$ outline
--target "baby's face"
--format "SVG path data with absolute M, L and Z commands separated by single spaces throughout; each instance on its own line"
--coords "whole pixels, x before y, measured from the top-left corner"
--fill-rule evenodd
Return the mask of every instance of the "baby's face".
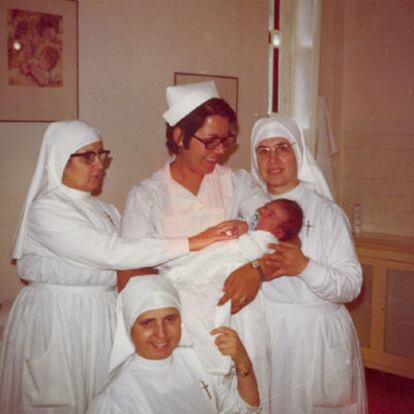
M 274 234 L 277 228 L 289 218 L 287 212 L 277 204 L 273 202 L 269 202 L 262 207 L 257 210 L 259 216 L 257 225 L 255 229 L 268 231 Z

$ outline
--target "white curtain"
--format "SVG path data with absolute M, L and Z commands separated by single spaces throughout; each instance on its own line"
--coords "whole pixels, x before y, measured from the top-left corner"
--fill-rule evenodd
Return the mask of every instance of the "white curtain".
M 332 155 L 338 151 L 330 123 L 330 119 L 327 107 L 323 97 L 318 97 L 319 78 L 321 20 L 321 0 L 281 0 L 281 6 L 282 24 L 286 23 L 282 30 L 282 37 L 284 41 L 285 49 L 282 48 L 281 79 L 282 103 L 281 112 L 294 117 L 299 123 L 304 131 L 305 139 L 312 153 L 318 162 L 326 178 L 332 192 L 335 196 L 334 181 L 332 167 Z
M 338 148 L 332 128 L 330 118 L 325 99 L 325 98 L 319 95 L 317 109 L 316 132 L 316 140 L 315 157 L 326 179 L 334 198 L 336 196 L 334 176 L 333 169 L 332 156 L 338 152 Z
M 315 154 L 316 142 L 315 135 L 317 111 L 318 84 L 319 74 L 320 38 L 321 0 L 296 0 L 291 2 L 291 11 L 292 15 L 291 24 L 291 41 L 290 96 L 289 115 L 293 116 L 303 128 L 307 143 L 313 154 Z

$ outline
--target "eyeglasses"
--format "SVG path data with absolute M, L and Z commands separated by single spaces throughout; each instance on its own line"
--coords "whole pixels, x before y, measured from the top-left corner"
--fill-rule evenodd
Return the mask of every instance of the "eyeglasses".
M 195 135 L 192 136 L 197 139 L 199 141 L 204 144 L 204 145 L 207 150 L 211 150 L 217 148 L 217 147 L 222 144 L 225 148 L 226 147 L 235 143 L 237 138 L 235 134 L 231 133 L 225 137 L 222 137 L 214 136 L 204 140 L 199 137 Z
M 71 154 L 69 158 L 76 157 L 82 157 L 85 163 L 85 164 L 89 165 L 93 164 L 97 156 L 101 162 L 104 162 L 108 160 L 110 154 L 110 150 L 103 150 L 99 152 L 89 151 Z
M 271 147 L 263 146 L 258 146 L 256 149 L 256 153 L 258 157 L 263 158 L 270 158 L 271 154 L 273 153 L 278 156 L 284 156 L 291 152 L 291 147 L 296 143 L 281 143 L 279 144 Z

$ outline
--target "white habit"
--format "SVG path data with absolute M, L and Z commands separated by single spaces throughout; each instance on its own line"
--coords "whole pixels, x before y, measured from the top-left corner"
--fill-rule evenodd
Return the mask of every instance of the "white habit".
M 245 403 L 238 394 L 236 377 L 233 373 L 227 377 L 213 377 L 206 374 L 192 348 L 175 348 L 169 357 L 159 360 L 143 358 L 138 354 L 131 337 L 131 328 L 139 316 L 145 312 L 158 309 L 173 307 L 180 311 L 181 307 L 178 293 L 171 283 L 163 277 L 150 275 L 131 278 L 117 300 L 117 325 L 111 357 L 110 369 L 112 374 L 109 382 L 102 392 L 89 406 L 88 414 L 154 414 L 175 413 L 180 414 L 247 413 L 259 413 L 260 407 L 252 407 Z
M 270 333 L 271 349 L 271 410 L 273 414 L 368 414 L 363 365 L 357 336 L 349 313 L 343 304 L 357 298 L 362 284 L 362 271 L 356 253 L 348 220 L 342 209 L 331 200 L 331 194 L 323 176 L 304 142 L 303 134 L 292 120 L 281 117 L 272 117 L 257 121 L 252 133 L 252 173 L 261 185 L 266 186 L 258 172 L 254 149 L 263 138 L 284 137 L 292 143 L 297 162 L 299 183 L 295 188 L 277 196 L 270 195 L 273 199 L 285 198 L 297 201 L 303 211 L 304 220 L 300 235 L 303 254 L 311 260 L 302 273 L 295 276 L 284 276 L 262 284 L 265 300 L 267 324 Z
M 188 241 L 142 240 L 130 243 L 117 236 L 120 216 L 115 207 L 100 201 L 88 193 L 66 187 L 60 182 L 62 173 L 70 154 L 90 143 L 100 140 L 96 132 L 80 121 L 65 121 L 51 124 L 46 131 L 37 167 L 26 200 L 14 250 L 19 276 L 28 283 L 19 293 L 10 312 L 0 356 L 0 413 L 9 414 L 26 413 L 41 414 L 84 414 L 88 403 L 102 388 L 107 374 L 115 322 L 116 272 L 112 269 L 123 269 L 154 265 L 160 260 L 166 260 L 188 252 Z
M 178 414 L 210 414 L 259 413 L 258 409 L 248 405 L 241 399 L 236 390 L 235 375 L 228 377 L 211 376 L 205 373 L 193 349 L 177 347 L 170 358 L 158 361 L 145 359 L 135 354 L 123 365 L 111 381 L 89 407 L 87 414 L 162 414 L 167 413 Z
M 300 234 L 303 254 L 310 258 L 310 262 L 303 273 L 296 277 L 285 276 L 263 284 L 262 289 L 264 294 L 272 349 L 272 372 L 271 379 L 272 413 L 301 414 L 367 414 L 364 374 L 358 339 L 350 315 L 342 303 L 352 301 L 359 293 L 362 281 L 361 268 L 357 259 L 347 218 L 340 208 L 329 200 L 309 189 L 303 183 L 281 197 L 297 201 L 304 211 L 304 225 Z

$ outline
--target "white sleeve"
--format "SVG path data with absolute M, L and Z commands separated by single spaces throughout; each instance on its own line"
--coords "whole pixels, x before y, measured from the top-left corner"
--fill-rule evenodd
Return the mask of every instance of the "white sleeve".
M 86 414 L 126 414 L 122 410 L 110 396 L 106 394 L 102 394 L 95 398 L 89 406 Z
M 187 239 L 180 238 L 174 239 L 142 239 L 134 241 L 129 241 L 122 238 L 115 232 L 96 229 L 87 218 L 83 216 L 75 209 L 58 202 L 37 203 L 29 212 L 26 241 L 29 252 L 37 253 L 41 255 L 45 253 L 61 257 L 74 264 L 93 268 L 119 270 L 151 266 L 159 264 L 188 252 L 189 248 Z
M 246 219 L 250 218 L 258 208 L 269 201 L 268 195 L 264 192 L 251 175 L 251 174 L 244 170 L 233 170 L 232 178 L 233 196 L 232 204 L 237 207 L 236 216 Z
M 142 185 L 135 185 L 130 191 L 127 198 L 121 224 L 121 236 L 129 240 L 133 240 L 145 237 L 154 237 L 156 230 L 152 222 L 151 215 L 153 208 L 153 200 L 150 193 L 144 189 Z
M 225 377 L 221 376 L 214 376 L 213 381 L 218 407 L 217 411 L 221 414 L 232 414 L 236 413 L 245 414 L 256 414 L 260 413 L 262 408 L 261 406 L 255 407 L 251 406 L 242 399 L 239 394 L 237 388 L 237 378 L 233 371 L 230 375 Z
M 310 262 L 303 272 L 299 275 L 313 293 L 322 298 L 332 302 L 343 303 L 351 301 L 359 295 L 362 284 L 362 269 L 357 257 L 348 219 L 339 207 L 335 206 L 336 208 L 324 209 L 320 212 L 323 217 L 323 222 L 325 227 L 317 242 L 322 244 L 323 257 L 316 259 L 310 256 Z

